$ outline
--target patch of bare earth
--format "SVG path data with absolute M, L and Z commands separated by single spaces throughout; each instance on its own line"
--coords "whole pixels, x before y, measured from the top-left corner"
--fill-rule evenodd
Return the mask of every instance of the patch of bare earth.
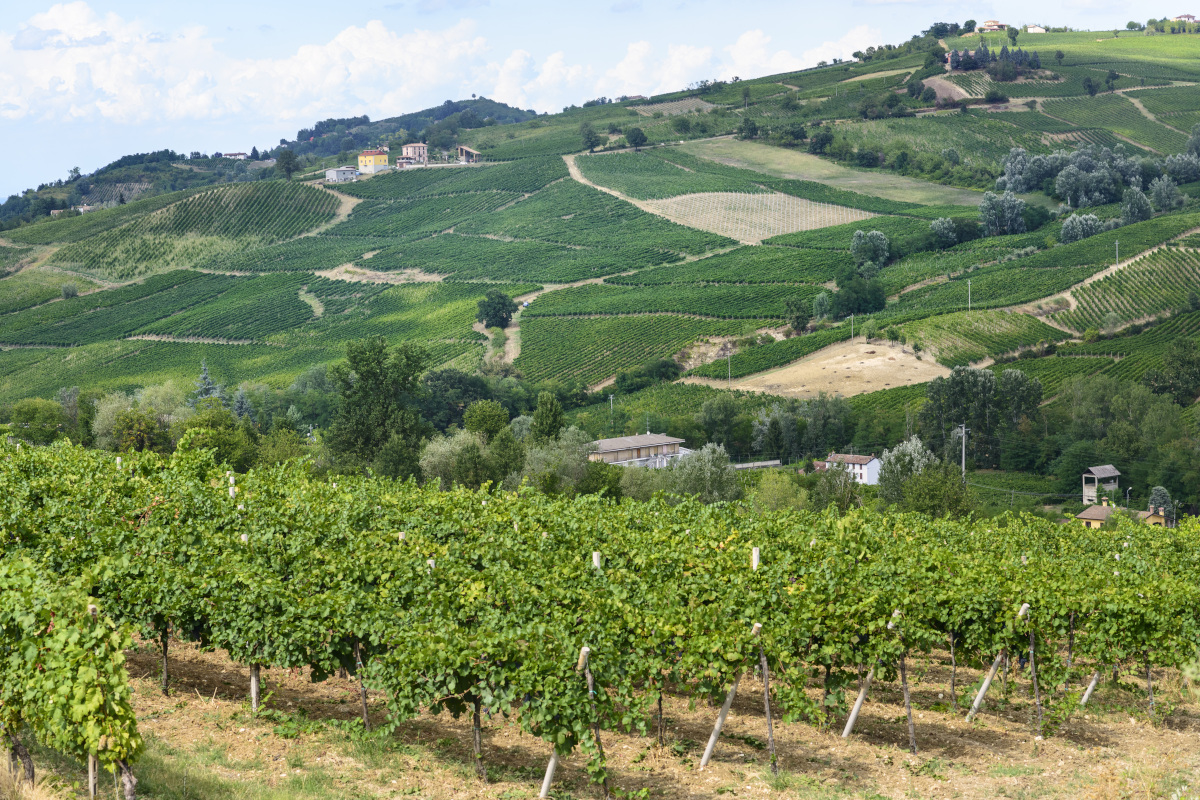
M 375 271 L 351 264 L 346 264 L 330 269 L 314 273 L 325 278 L 351 282 L 403 284 L 408 283 L 438 282 L 444 280 L 445 275 L 425 272 L 414 269 L 387 272 Z
M 924 383 L 949 374 L 950 370 L 928 358 L 918 360 L 913 353 L 900 346 L 856 340 L 832 345 L 784 367 L 732 381 L 731 388 L 788 397 L 807 398 L 822 392 L 848 397 L 894 387 Z M 726 382 L 689 378 L 688 382 L 701 382 L 724 387 Z
M 874 213 L 836 205 L 816 202 L 776 192 L 753 194 L 726 192 L 712 192 L 685 195 L 667 199 L 643 201 L 645 205 L 658 214 L 683 225 L 719 234 L 747 243 L 758 243 L 773 236 L 859 221 L 873 217 Z
M 969 93 L 964 89 L 951 81 L 940 77 L 925 78 L 925 86 L 934 88 L 939 100 L 958 100 L 968 97 Z
M 949 654 L 939 651 L 908 660 L 917 754 L 911 754 L 901 688 L 895 681 L 875 681 L 850 739 L 840 737 L 846 714 L 836 711 L 828 726 L 783 722 L 773 702 L 774 736 L 781 776 L 770 776 L 762 682 L 749 672 L 742 681 L 712 761 L 702 772 L 697 765 L 719 709 L 668 691 L 664 704 L 663 747 L 656 742 L 657 718 L 652 714 L 643 720 L 649 735 L 602 732 L 610 783 L 625 793 L 653 798 L 963 798 L 1162 798 L 1200 778 L 1200 755 L 1194 745 L 1200 722 L 1195 697 L 1176 671 L 1160 670 L 1154 676 L 1156 701 L 1168 716 L 1150 719 L 1142 679 L 1124 675 L 1120 687 L 1103 682 L 1086 709 L 1076 710 L 1052 735 L 1038 742 L 1030 674 L 1015 663 L 997 679 L 978 718 L 968 725 L 963 718 L 980 671 L 960 665 L 956 671 L 958 706 L 951 705 Z M 285 738 L 274 722 L 251 716 L 247 708 L 248 670 L 218 651 L 205 653 L 190 644 L 171 642 L 172 696 L 161 695 L 155 646 L 128 655 L 138 727 L 151 744 L 149 756 L 160 762 L 156 781 L 173 787 L 177 797 L 191 769 L 191 793 L 210 775 L 247 798 L 268 787 L 303 800 L 306 777 L 325 787 L 318 797 L 534 798 L 550 753 L 546 742 L 519 732 L 514 720 L 483 718 L 482 753 L 491 778 L 486 784 L 473 776 L 470 717 L 424 714 L 396 726 L 393 748 L 365 753 L 350 737 L 325 723 L 360 718 L 358 683 L 351 677 L 312 683 L 307 670 L 262 670 L 269 707 L 317 723 Z M 554 797 L 601 798 L 603 789 L 588 782 L 584 757 L 577 752 L 561 761 L 553 785 Z M 376 727 L 387 720 L 383 696 L 369 692 L 370 719 Z M 1063 687 L 1041 683 L 1041 698 L 1067 707 Z M 1079 664 L 1071 690 L 1080 692 L 1093 667 Z M 821 689 L 815 684 L 808 696 L 819 703 Z

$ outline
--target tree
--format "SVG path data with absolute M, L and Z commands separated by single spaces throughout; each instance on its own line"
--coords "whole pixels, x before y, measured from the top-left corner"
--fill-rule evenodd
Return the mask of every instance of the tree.
M 885 264 L 889 256 L 890 243 L 886 235 L 879 231 L 875 230 L 865 233 L 860 229 L 853 234 L 850 250 L 861 272 L 863 267 L 873 267 L 875 272 Z
M 700 410 L 695 416 L 695 422 L 704 429 L 710 441 L 727 446 L 732 442 L 734 429 L 738 414 L 738 407 L 736 402 L 730 394 L 722 392 L 704 402 Z
M 589 121 L 581 123 L 579 131 L 581 138 L 583 147 L 590 152 L 594 151 L 596 147 L 600 146 L 603 140 L 598 132 L 597 133 Z
M 1060 234 L 1060 241 L 1065 245 L 1099 233 L 1103 227 L 1099 218 L 1091 214 L 1072 214 L 1063 223 Z
M 493 400 L 479 400 L 472 403 L 466 410 L 463 419 L 465 429 L 481 435 L 485 445 L 493 440 L 500 431 L 507 429 L 509 421 L 509 414 L 500 403 Z
M 942 217 L 934 220 L 930 226 L 931 232 L 934 236 L 939 246 L 944 248 L 952 246 L 957 242 L 957 228 L 953 219 Z
M 805 328 L 810 320 L 812 315 L 812 307 L 811 303 L 800 297 L 794 297 L 788 299 L 785 304 L 785 315 L 790 325 L 794 331 L 799 332 Z
M 1169 491 L 1164 486 L 1154 486 L 1151 491 L 1148 503 L 1148 510 L 1155 513 L 1159 508 L 1163 509 L 1163 513 L 1170 519 L 1174 517 L 1174 505 Z
M 63 436 L 70 422 L 64 410 L 63 405 L 57 402 L 40 398 L 26 398 L 17 402 L 11 410 L 12 436 L 33 444 L 45 445 Z
M 1095 96 L 1099 90 L 1099 85 L 1092 77 L 1088 76 L 1082 80 L 1082 86 L 1089 96 Z
M 831 301 L 828 292 L 821 292 L 814 297 L 812 303 L 813 315 L 816 319 L 821 320 L 828 316 L 831 310 Z
M 751 118 L 747 116 L 742 118 L 741 122 L 738 129 L 737 137 L 741 139 L 753 139 L 758 136 L 759 130 L 757 123 Z
M 254 421 L 254 409 L 244 388 L 239 388 L 235 395 L 232 410 L 234 414 L 238 419 L 247 418 L 252 422 Z
M 294 173 L 300 169 L 300 165 L 298 157 L 294 151 L 286 148 L 280 151 L 276 161 L 276 168 L 283 172 L 288 180 L 290 181 Z
M 78 296 L 78 289 L 75 283 L 64 283 L 61 288 L 61 295 L 64 300 L 74 298 Z
M 201 374 L 195 384 L 196 388 L 188 404 L 194 407 L 203 401 L 210 400 L 215 400 L 223 404 L 225 396 L 224 387 L 216 383 L 210 378 L 207 368 L 206 359 L 202 359 L 202 367 Z
M 418 344 L 406 342 L 390 349 L 382 335 L 346 343 L 346 362 L 335 365 L 329 373 L 342 400 L 327 436 L 328 447 L 341 468 L 350 471 L 372 470 L 381 475 L 404 478 L 419 475 L 418 457 L 421 442 L 431 431 L 418 409 L 421 375 L 430 360 L 428 352 Z
M 1160 212 L 1172 210 L 1181 206 L 1185 202 L 1182 194 L 1175 183 L 1170 177 L 1164 175 L 1155 179 L 1149 184 L 1150 194 L 1153 204 Z
M 917 436 L 913 436 L 890 450 L 885 450 L 880 458 L 880 467 L 878 489 L 878 497 L 888 504 L 900 504 L 904 499 L 906 485 L 927 467 L 938 463 L 938 459 L 925 446 Z
M 976 20 L 972 19 L 968 19 L 963 23 L 962 29 L 964 33 L 974 33 L 976 26 Z
M 905 510 L 925 514 L 932 517 L 947 517 L 955 519 L 966 517 L 974 509 L 975 503 L 958 466 L 948 460 L 930 466 L 912 478 L 905 488 L 902 506 Z
M 1185 337 L 1174 338 L 1164 355 L 1162 368 L 1148 370 L 1144 375 L 1142 381 L 1153 393 L 1168 395 L 1179 405 L 1186 407 L 1192 404 L 1200 391 L 1200 349 L 1192 338 Z
M 112 431 L 116 449 L 123 452 L 156 452 L 164 455 L 171 450 L 171 438 L 166 428 L 151 410 L 131 407 L 123 410 L 116 417 Z
M 670 468 L 675 491 L 680 494 L 695 495 L 705 503 L 736 500 L 742 493 L 736 470 L 731 463 L 723 446 L 709 442 L 702 448 L 677 460 Z
M 516 302 L 498 289 L 492 289 L 487 292 L 484 298 L 478 302 L 477 321 L 482 322 L 488 327 L 507 328 L 518 308 Z
M 1153 210 L 1149 201 L 1141 190 L 1135 187 L 1129 187 L 1124 191 L 1121 208 L 1121 222 L 1126 225 L 1136 222 L 1147 220 L 1152 216 Z
M 748 107 L 751 97 L 751 91 L 750 86 L 744 85 L 741 92 L 743 104 L 744 109 Z
M 535 443 L 542 444 L 557 439 L 565 427 L 565 419 L 563 409 L 557 398 L 551 392 L 541 392 L 538 397 L 538 401 L 530 431 L 531 437 Z
M 1189 137 L 1186 143 L 1186 153 L 1193 156 L 1200 157 L 1200 123 L 1197 123 L 1192 129 Z
M 255 160 L 256 161 L 260 159 L 260 155 L 258 150 L 256 146 L 252 146 L 252 149 L 249 155 L 251 160 Z
M 627 143 L 635 149 L 636 151 L 647 143 L 647 137 L 644 131 L 639 127 L 631 127 L 626 131 L 625 136 Z
M 1016 27 L 1010 26 L 1007 29 L 1007 35 L 1010 42 L 1015 47 L 1020 31 Z
M 820 510 L 834 505 L 840 513 L 845 513 L 852 508 L 861 507 L 863 503 L 863 489 L 844 463 L 833 463 L 829 468 L 820 473 L 815 485 L 810 494 L 810 505 L 813 510 Z
M 1058 65 L 1061 66 L 1065 57 L 1064 52 L 1060 49 L 1055 51 L 1055 58 Z
M 985 230 L 985 234 L 989 236 L 1022 233 L 1026 230 L 1024 215 L 1026 205 L 1025 201 L 1017 197 L 1010 191 L 1005 191 L 1003 195 L 999 196 L 992 192 L 985 192 L 984 197 L 979 207 L 981 221 Z
M 824 154 L 834 141 L 834 135 L 832 131 L 823 127 L 812 135 L 809 140 L 808 149 L 809 153 L 819 155 Z
M 172 426 L 172 434 L 179 442 L 178 448 L 182 451 L 202 449 L 211 449 L 215 451 L 216 462 L 226 464 L 235 471 L 244 472 L 252 466 L 257 457 L 258 436 L 248 418 L 244 418 L 240 425 L 231 411 L 211 399 L 199 405 L 197 414 Z

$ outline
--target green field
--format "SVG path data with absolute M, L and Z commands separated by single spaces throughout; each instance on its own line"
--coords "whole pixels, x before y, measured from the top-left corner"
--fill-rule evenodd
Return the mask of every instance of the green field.
M 1182 133 L 1152 121 L 1140 112 L 1132 102 L 1120 95 L 1108 94 L 1086 99 L 1054 101 L 1045 105 L 1046 113 L 1084 127 L 1101 128 L 1128 138 L 1163 155 L 1180 152 L 1184 149 L 1187 137 Z

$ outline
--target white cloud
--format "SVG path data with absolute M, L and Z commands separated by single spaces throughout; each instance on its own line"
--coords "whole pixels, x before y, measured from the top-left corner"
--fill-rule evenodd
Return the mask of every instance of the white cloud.
M 532 58 L 531 54 L 524 50 L 514 50 L 501 65 L 489 65 L 488 72 L 494 72 L 497 76 L 491 94 L 492 99 L 522 108 L 527 107 L 527 99 L 523 89 L 525 71 Z
M 669 44 L 664 55 L 656 55 L 654 47 L 648 42 L 641 41 L 628 44 L 625 57 L 613 67 L 606 71 L 596 84 L 596 94 L 612 96 L 631 94 L 655 94 L 679 90 L 691 82 L 703 77 L 714 77 L 710 74 L 714 71 L 713 48 L 679 44 Z
M 485 50 L 485 39 L 474 35 L 474 24 L 467 20 L 440 31 L 412 29 L 400 35 L 378 21 L 345 28 L 326 43 L 300 46 L 291 56 L 273 59 L 231 59 L 217 50 L 215 39 L 199 26 L 164 35 L 112 14 L 100 16 L 84 1 L 55 6 L 30 18 L 15 34 L 0 33 L 0 116 L 11 118 L 109 120 L 121 123 L 193 119 L 252 114 L 258 118 L 310 121 L 316 117 L 354 113 L 389 114 L 405 110 L 406 101 L 440 85 L 457 91 L 470 62 Z
M 812 65 L 786 51 L 782 50 L 771 53 L 769 49 L 771 38 L 761 30 L 751 30 L 742 34 L 734 44 L 724 48 L 729 57 L 719 78 L 728 79 L 735 76 L 745 78 L 750 78 L 793 71 Z
M 881 44 L 884 40 L 882 33 L 879 29 L 860 24 L 849 31 L 839 39 L 827 41 L 816 47 L 805 51 L 800 58 L 808 66 L 814 66 L 820 61 L 830 61 L 834 58 L 849 59 L 854 52 Z

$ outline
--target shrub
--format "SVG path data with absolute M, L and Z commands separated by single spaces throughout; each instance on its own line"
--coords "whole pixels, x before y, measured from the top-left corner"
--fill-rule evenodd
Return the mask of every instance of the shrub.
M 1007 102 L 1009 98 L 997 89 L 993 88 L 986 93 L 984 99 L 985 102 L 991 104 Z
M 73 283 L 67 283 L 62 285 L 61 290 L 63 299 L 70 299 L 78 296 L 78 291 L 77 286 Z

